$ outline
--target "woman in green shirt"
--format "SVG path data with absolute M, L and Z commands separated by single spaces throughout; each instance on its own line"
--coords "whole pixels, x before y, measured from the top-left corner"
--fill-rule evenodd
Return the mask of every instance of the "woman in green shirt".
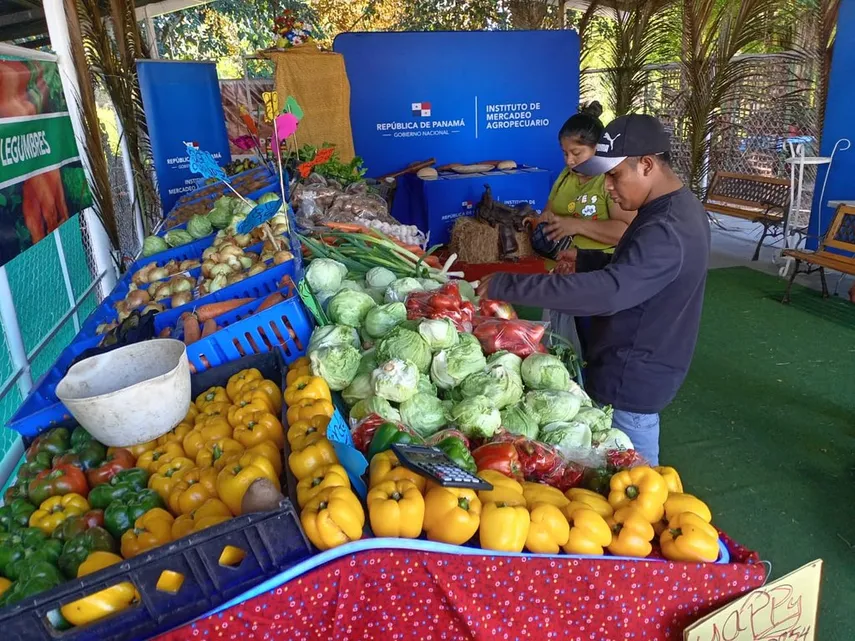
M 574 168 L 594 155 L 596 146 L 602 135 L 604 127 L 599 118 L 603 110 L 598 102 L 592 102 L 566 121 L 559 133 L 559 142 L 563 152 L 566 166 L 554 184 L 542 216 L 547 237 L 554 242 L 569 236 L 572 240 L 569 247 L 587 250 L 597 250 L 610 254 L 637 213 L 624 210 L 616 204 L 606 189 L 604 176 L 586 177 L 574 173 Z M 567 314 L 549 310 L 548 319 L 554 331 L 572 342 L 581 360 L 583 351 L 575 318 Z M 556 271 L 567 273 L 563 265 L 560 261 Z

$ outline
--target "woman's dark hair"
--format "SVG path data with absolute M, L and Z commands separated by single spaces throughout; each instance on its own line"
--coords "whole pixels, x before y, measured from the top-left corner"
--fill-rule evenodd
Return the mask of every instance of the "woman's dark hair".
M 558 135 L 559 141 L 564 138 L 570 137 L 578 139 L 581 143 L 590 146 L 595 146 L 600 139 L 604 130 L 604 126 L 599 118 L 603 111 L 602 107 L 599 102 L 594 101 L 580 108 L 578 113 L 570 117 L 561 128 Z

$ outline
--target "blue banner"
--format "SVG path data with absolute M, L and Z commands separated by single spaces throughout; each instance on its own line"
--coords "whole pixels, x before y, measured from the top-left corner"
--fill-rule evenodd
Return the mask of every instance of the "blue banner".
M 564 165 L 557 133 L 566 119 L 577 111 L 579 79 L 579 39 L 574 30 L 557 31 L 348 33 L 337 36 L 333 49 L 344 56 L 351 90 L 351 120 L 356 153 L 364 159 L 370 175 L 376 176 L 402 169 L 414 161 L 436 158 L 439 164 L 468 163 L 489 160 L 506 160 L 550 170 L 554 178 Z
M 196 142 L 200 149 L 211 153 L 221 166 L 231 161 L 224 114 L 215 63 L 205 62 L 141 61 L 137 65 L 140 86 L 151 143 L 158 188 L 164 212 L 168 212 L 183 194 L 196 189 L 200 177 L 191 172 L 185 142 Z

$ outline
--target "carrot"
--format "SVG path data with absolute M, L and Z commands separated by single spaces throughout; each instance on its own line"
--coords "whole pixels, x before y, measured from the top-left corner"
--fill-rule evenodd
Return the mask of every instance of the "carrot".
M 190 315 L 185 318 L 183 323 L 184 341 L 186 345 L 190 345 L 198 340 L 201 335 L 201 329 L 198 321 L 194 316 Z
M 345 232 L 358 233 L 366 230 L 365 226 L 355 223 L 333 222 L 324 222 L 323 225 L 331 229 L 337 230 Z
M 226 301 L 206 304 L 199 307 L 196 311 L 196 315 L 199 321 L 203 322 L 233 310 L 243 305 L 254 301 L 256 298 L 241 298 Z
M 208 319 L 203 325 L 201 334 L 201 338 L 204 338 L 218 331 L 219 327 L 214 319 Z
M 267 297 L 256 310 L 256 313 L 263 311 L 275 305 L 276 304 L 285 300 L 281 293 L 277 291 L 278 292 L 274 292 Z

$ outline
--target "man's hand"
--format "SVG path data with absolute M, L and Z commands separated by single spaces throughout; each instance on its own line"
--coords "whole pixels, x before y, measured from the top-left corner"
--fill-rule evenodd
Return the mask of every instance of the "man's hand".
M 578 233 L 577 219 L 569 216 L 556 216 L 546 223 L 545 231 L 548 239 L 554 241 L 559 240 L 567 236 L 572 236 Z
M 489 274 L 481 278 L 476 292 L 479 298 L 489 298 L 488 293 L 490 283 L 495 274 Z

